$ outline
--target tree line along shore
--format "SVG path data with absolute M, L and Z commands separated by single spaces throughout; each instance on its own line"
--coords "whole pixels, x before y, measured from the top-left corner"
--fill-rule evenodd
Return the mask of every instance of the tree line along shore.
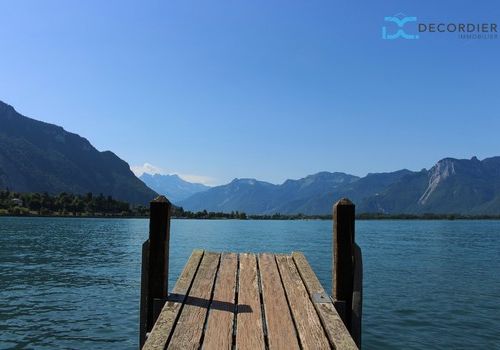
M 89 217 L 112 218 L 141 218 L 149 216 L 149 208 L 145 206 L 135 206 L 102 194 L 97 195 L 90 193 L 84 195 L 67 193 L 64 192 L 56 195 L 45 193 L 20 193 L 2 189 L 0 193 L 0 216 L 31 216 L 54 217 Z M 264 215 L 245 214 L 245 212 L 233 211 L 229 213 L 208 211 L 206 210 L 195 212 L 185 210 L 181 207 L 172 206 L 172 217 L 182 219 L 218 219 L 259 220 L 332 220 L 332 215 L 283 214 L 279 213 Z M 431 213 L 418 215 L 409 214 L 361 213 L 356 215 L 356 219 L 361 220 L 466 220 L 489 219 L 500 219 L 500 215 L 474 215 L 452 214 L 437 214 Z

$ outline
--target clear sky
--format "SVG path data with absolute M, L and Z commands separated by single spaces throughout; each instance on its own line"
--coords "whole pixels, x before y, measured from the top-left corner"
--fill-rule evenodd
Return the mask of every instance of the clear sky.
M 342 171 L 358 175 L 407 168 L 413 170 L 428 168 L 442 157 L 482 158 L 500 154 L 500 40 L 462 40 L 455 34 L 423 33 L 418 40 L 382 40 L 381 35 L 384 17 L 401 13 L 426 22 L 500 22 L 500 4 L 497 0 L 483 1 L 267 1 L 254 0 L 210 1 L 0 1 L 0 99 L 12 105 L 23 114 L 62 126 L 85 137 L 100 150 L 111 150 L 135 167 L 148 163 L 166 173 L 176 173 L 211 184 L 225 183 L 236 177 L 252 177 L 276 183 L 321 171 Z

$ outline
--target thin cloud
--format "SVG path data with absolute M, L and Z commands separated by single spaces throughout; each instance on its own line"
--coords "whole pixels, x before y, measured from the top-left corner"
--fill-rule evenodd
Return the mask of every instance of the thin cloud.
M 155 174 L 166 175 L 168 174 L 165 170 L 161 168 L 146 162 L 142 165 L 138 165 L 132 166 L 130 167 L 133 173 L 138 177 L 146 173 L 153 175 Z
M 194 183 L 200 183 L 209 186 L 214 186 L 216 182 L 214 178 L 206 176 L 201 175 L 183 174 L 178 174 L 179 177 L 186 181 Z
M 157 174 L 162 175 L 172 175 L 176 174 L 182 179 L 189 182 L 194 183 L 200 183 L 209 186 L 214 186 L 216 183 L 216 179 L 208 176 L 191 174 L 182 174 L 168 171 L 162 168 L 146 162 L 145 164 L 131 166 L 130 168 L 135 175 L 139 177 L 145 173 L 153 175 Z

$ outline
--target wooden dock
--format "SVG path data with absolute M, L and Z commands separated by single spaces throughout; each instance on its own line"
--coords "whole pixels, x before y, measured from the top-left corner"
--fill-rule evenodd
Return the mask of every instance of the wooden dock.
M 143 244 L 143 263 L 141 305 L 140 344 L 143 349 L 351 349 L 357 349 L 361 341 L 361 258 L 359 247 L 354 243 L 354 205 L 346 200 L 337 203 L 334 210 L 334 271 L 333 286 L 335 299 L 328 296 L 303 254 L 298 251 L 288 255 L 269 253 L 224 253 L 194 250 L 170 294 L 168 294 L 168 259 L 170 227 L 170 204 L 163 196 L 151 202 L 150 239 Z M 350 238 L 345 240 L 338 238 L 339 233 Z M 339 273 L 347 268 L 346 276 Z

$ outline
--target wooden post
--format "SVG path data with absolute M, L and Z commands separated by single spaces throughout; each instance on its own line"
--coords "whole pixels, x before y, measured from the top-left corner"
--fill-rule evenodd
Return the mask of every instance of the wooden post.
M 148 306 L 148 278 L 149 270 L 148 266 L 149 258 L 149 239 L 143 243 L 142 248 L 142 254 L 141 277 L 141 288 L 140 309 L 139 342 L 141 349 L 144 344 L 146 340 L 146 334 L 148 331 L 147 326 L 148 312 L 147 314 Z
M 146 339 L 146 334 L 152 330 L 158 314 L 155 310 L 155 305 L 158 306 L 158 300 L 163 301 L 167 300 L 168 292 L 169 246 L 170 232 L 170 219 L 171 203 L 163 196 L 159 196 L 150 203 L 150 220 L 149 239 L 143 244 L 143 263 L 141 285 L 141 304 L 140 347 L 142 347 Z
M 352 302 L 353 272 L 353 260 L 354 226 L 354 205 L 348 198 L 343 198 L 337 202 L 333 208 L 333 276 L 333 281 L 332 285 L 333 291 L 333 299 L 337 301 L 345 302 L 345 306 L 344 322 L 349 330 L 351 317 L 350 306 Z
M 351 328 L 350 332 L 358 347 L 361 349 L 362 309 L 362 303 L 363 295 L 362 286 L 363 274 L 362 255 L 360 247 L 354 242 L 354 255 L 353 257 L 354 263 L 353 292 L 352 301 Z
M 346 326 L 349 331 L 351 330 L 351 311 L 353 287 L 353 255 L 354 233 L 355 207 L 353 203 L 348 199 L 342 198 L 334 205 L 333 212 L 334 227 L 333 234 L 333 278 L 332 289 L 334 302 L 340 306 L 340 315 L 343 319 Z
M 343 198 L 334 205 L 333 212 L 334 227 L 333 232 L 333 263 L 332 296 L 335 306 L 351 335 L 359 348 L 361 348 L 362 306 L 362 278 L 363 274 L 362 257 L 361 249 L 355 242 L 355 206 L 348 198 Z

